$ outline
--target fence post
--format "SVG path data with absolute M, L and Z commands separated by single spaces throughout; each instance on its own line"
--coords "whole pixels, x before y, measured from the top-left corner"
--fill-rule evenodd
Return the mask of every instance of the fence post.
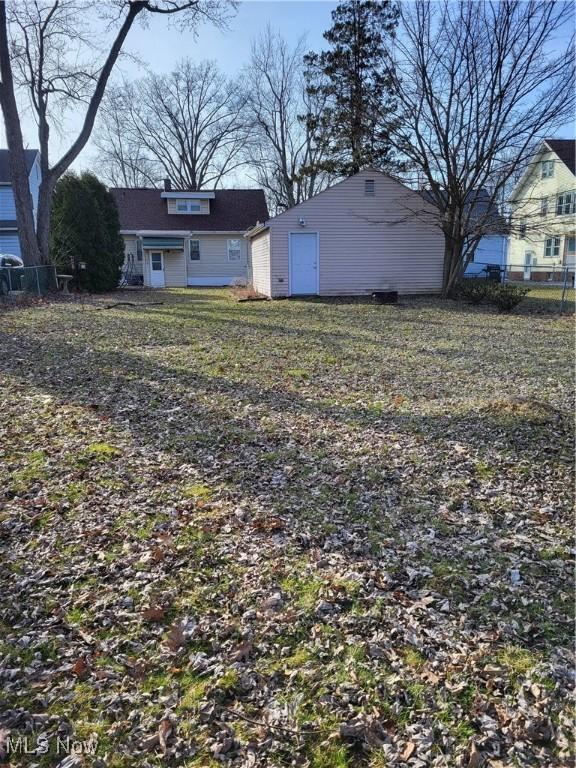
M 57 265 L 53 264 L 54 276 L 54 290 L 57 291 L 58 291 L 58 286 L 57 271 L 56 266 Z
M 39 268 L 38 266 L 35 266 L 36 281 L 37 287 L 38 295 L 41 296 L 41 291 L 40 287 L 39 274 L 38 272 Z
M 9 289 L 10 294 L 12 291 L 12 283 L 10 271 L 10 267 L 8 267 L 6 271 L 8 275 Z
M 566 265 L 564 269 L 564 274 L 562 294 L 560 309 L 560 314 L 563 314 L 567 290 L 568 276 L 569 269 Z

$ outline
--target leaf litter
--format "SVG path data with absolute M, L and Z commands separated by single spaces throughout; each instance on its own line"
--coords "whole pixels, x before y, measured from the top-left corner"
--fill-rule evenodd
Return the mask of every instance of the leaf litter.
M 572 624 L 572 329 L 564 319 L 525 315 L 501 316 L 430 299 L 405 301 L 401 309 L 355 301 L 234 303 L 225 291 L 163 291 L 163 305 L 153 306 L 131 293 L 135 305 L 92 314 L 73 302 L 25 307 L 2 318 L 1 488 L 0 731 L 7 737 L 68 734 L 78 740 L 97 737 L 96 755 L 10 755 L 13 766 L 267 766 L 566 766 L 573 760 L 570 705 L 573 687 Z

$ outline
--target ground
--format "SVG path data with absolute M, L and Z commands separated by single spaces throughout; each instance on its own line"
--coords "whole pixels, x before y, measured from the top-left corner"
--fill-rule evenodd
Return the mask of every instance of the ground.
M 237 303 L 226 289 L 135 292 L 76 302 L 45 303 L 1 314 L 0 554 L 0 737 L 11 750 L 9 766 L 139 768 L 164 765 L 342 768 L 360 766 L 571 766 L 570 701 L 572 660 L 572 318 L 520 310 L 510 315 L 433 299 L 404 300 L 397 306 L 322 300 Z M 49 754 L 27 757 L 17 751 L 19 735 L 33 748 L 44 733 Z M 88 742 L 83 757 L 65 761 L 66 737 Z M 124 299 L 138 306 L 104 307 Z

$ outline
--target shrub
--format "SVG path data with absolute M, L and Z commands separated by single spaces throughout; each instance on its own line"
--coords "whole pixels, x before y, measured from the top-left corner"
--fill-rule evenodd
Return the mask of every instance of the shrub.
M 500 312 L 509 312 L 523 300 L 528 293 L 530 289 L 526 287 L 517 285 L 492 283 L 492 289 L 489 296 L 491 303 L 495 304 Z
M 454 298 L 461 299 L 475 305 L 480 304 L 487 296 L 490 284 L 487 280 L 478 278 L 465 278 L 455 285 L 453 292 Z

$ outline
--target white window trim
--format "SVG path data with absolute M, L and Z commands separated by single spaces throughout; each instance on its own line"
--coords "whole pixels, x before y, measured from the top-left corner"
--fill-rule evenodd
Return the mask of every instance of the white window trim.
M 229 262 L 242 262 L 242 253 L 241 240 L 236 238 L 227 240 L 227 254 Z M 239 243 L 237 248 L 231 248 L 231 243 L 235 242 Z M 238 252 L 238 258 L 231 258 L 231 253 L 235 253 Z
M 576 191 L 566 191 L 557 195 L 556 214 L 557 216 L 572 215 L 576 212 Z
M 188 242 L 188 260 L 192 262 L 196 262 L 201 260 L 201 244 L 199 239 L 197 238 L 191 238 Z M 194 242 L 198 243 L 198 258 L 196 259 L 192 259 L 191 256 L 191 243 Z
M 555 177 L 554 176 L 554 160 L 551 159 L 547 160 L 541 160 L 541 179 L 551 178 Z
M 182 199 L 177 199 L 174 206 L 176 214 L 182 214 L 201 213 L 202 207 L 200 200 Z M 186 206 L 185 210 L 180 210 L 179 206 L 184 205 Z M 195 206 L 192 211 L 191 206 Z
M 561 240 L 560 236 L 555 235 L 545 236 L 544 247 L 544 257 L 548 259 L 551 258 L 559 258 L 560 254 L 560 250 Z

